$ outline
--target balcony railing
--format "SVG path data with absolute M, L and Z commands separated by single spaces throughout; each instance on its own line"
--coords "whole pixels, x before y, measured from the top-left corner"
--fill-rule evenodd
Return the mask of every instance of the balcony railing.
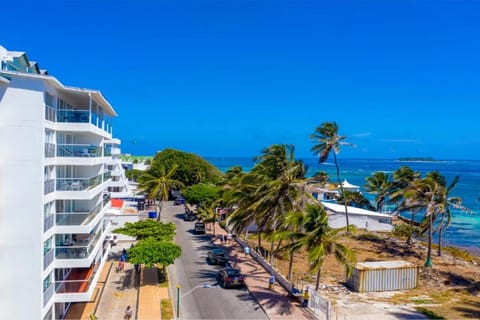
M 101 174 L 91 178 L 56 178 L 56 191 L 82 191 L 90 189 L 96 187 L 102 183 L 102 178 L 105 174 Z
M 84 259 L 88 257 L 98 242 L 101 237 L 101 233 L 100 232 L 92 238 L 81 241 L 77 241 L 76 245 L 70 246 L 56 246 L 55 251 L 55 257 L 58 259 Z M 87 245 L 81 245 L 85 243 Z
M 44 194 L 48 194 L 54 192 L 55 188 L 55 181 L 56 180 L 52 179 L 44 182 Z
M 93 209 L 89 212 L 64 212 L 56 214 L 56 225 L 61 226 L 78 226 L 87 224 L 95 218 L 97 214 L 101 211 L 104 206 L 105 205 L 101 202 Z
M 51 143 L 45 143 L 44 148 L 44 155 L 46 158 L 50 158 L 55 157 L 55 144 Z
M 54 252 L 53 248 L 50 248 L 48 252 L 45 255 L 44 253 L 43 262 L 43 267 L 44 271 L 53 261 L 54 259 Z
M 82 272 L 75 269 L 71 272 L 76 274 L 73 275 L 82 279 L 78 280 L 73 280 L 75 279 L 70 280 L 56 281 L 55 284 L 55 290 L 57 294 L 72 293 L 81 293 L 86 292 L 89 290 L 93 280 L 98 270 L 98 266 L 94 265 L 93 267 Z
M 104 149 L 104 156 L 111 156 L 112 154 L 112 147 L 110 146 L 105 146 Z
M 89 145 L 81 144 L 58 144 L 57 147 L 57 157 L 102 157 L 101 151 L 102 151 L 101 147 Z
M 54 286 L 52 282 L 48 287 L 48 288 L 44 290 L 43 295 L 43 306 L 44 308 L 53 296 L 54 292 Z
M 57 122 L 79 123 L 89 123 L 89 111 L 87 110 L 76 110 L 64 109 L 60 109 L 58 110 L 57 111 Z
M 54 216 L 53 214 L 45 218 L 44 219 L 44 232 L 48 231 L 49 229 L 53 227 L 54 223 Z

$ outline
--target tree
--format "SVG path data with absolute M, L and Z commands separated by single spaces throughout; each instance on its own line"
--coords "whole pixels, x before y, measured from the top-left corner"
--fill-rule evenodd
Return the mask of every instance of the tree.
M 160 241 L 172 241 L 175 235 L 175 226 L 172 222 L 166 223 L 149 219 L 144 221 L 139 221 L 132 223 L 125 223 L 124 227 L 113 230 L 113 232 L 130 236 L 135 237 L 139 240 L 141 240 L 149 238 L 153 238 Z
M 381 212 L 385 202 L 387 196 L 390 190 L 391 186 L 391 179 L 389 173 L 379 172 L 374 172 L 371 176 L 366 178 L 366 182 L 364 186 L 366 191 L 370 193 L 376 194 L 375 200 L 376 204 L 376 211 Z
M 453 180 L 447 188 L 447 183 L 446 178 L 437 171 L 433 171 L 428 173 L 427 174 L 427 178 L 433 179 L 442 186 L 441 191 L 445 193 L 437 198 L 437 202 L 438 213 L 440 217 L 440 221 L 437 225 L 438 237 L 438 250 L 437 252 L 438 256 L 442 256 L 442 250 L 443 244 L 442 240 L 443 230 L 448 228 L 451 224 L 452 215 L 450 209 L 450 208 L 454 208 L 466 212 L 471 212 L 471 210 L 467 208 L 462 205 L 462 199 L 459 197 L 451 196 L 451 192 L 457 184 L 460 178 L 459 176 L 455 176 Z
M 344 193 L 343 185 L 341 181 L 339 166 L 337 160 L 337 155 L 340 151 L 340 146 L 354 146 L 351 144 L 344 141 L 347 137 L 338 135 L 338 126 L 336 122 L 325 122 L 320 126 L 314 129 L 314 133 L 310 135 L 310 139 L 316 144 L 310 149 L 314 154 L 319 157 L 319 163 L 324 163 L 328 158 L 330 154 L 333 154 L 337 178 L 342 194 Z M 348 209 L 346 202 L 344 204 L 345 210 L 347 233 L 350 231 Z
M 165 171 L 165 167 L 161 164 L 156 162 L 151 165 L 150 170 L 148 170 L 138 179 L 140 183 L 139 187 L 148 194 L 149 197 L 153 199 L 157 199 L 164 202 L 168 200 L 170 191 L 173 189 L 178 189 L 183 187 L 183 183 L 179 181 L 172 178 L 172 177 L 177 169 L 178 165 L 173 165 L 168 172 Z
M 223 173 L 214 166 L 199 156 L 191 153 L 188 153 L 172 149 L 165 149 L 162 151 L 157 153 L 153 159 L 151 165 L 162 165 L 165 169 L 167 171 L 171 170 L 176 165 L 176 171 L 172 174 L 171 179 L 182 182 L 183 185 L 190 186 L 200 183 L 217 183 L 223 177 Z
M 125 175 L 129 180 L 136 181 L 137 179 L 138 178 L 145 173 L 144 171 L 135 169 L 130 169 L 132 170 L 127 170 L 125 171 Z
M 162 266 L 163 272 L 167 266 L 174 263 L 174 260 L 181 256 L 181 248 L 177 245 L 168 241 L 159 241 L 151 238 L 141 240 L 128 250 L 128 258 L 131 263 L 136 264 L 143 264 L 147 267 L 152 267 L 158 264 Z
M 369 210 L 374 210 L 375 208 L 371 205 L 369 200 L 363 196 L 363 194 L 359 192 L 345 191 L 345 192 L 341 194 L 337 200 L 338 204 L 345 204 L 345 202 L 348 206 L 352 206 Z
M 317 273 L 315 290 L 319 289 L 321 271 L 324 261 L 326 255 L 333 254 L 338 262 L 345 267 L 348 275 L 350 275 L 356 260 L 355 252 L 338 242 L 339 232 L 343 229 L 333 229 L 328 224 L 328 217 L 324 207 L 320 204 L 307 204 L 302 217 L 296 217 L 295 219 L 303 224 L 303 229 L 297 229 L 299 232 L 293 232 L 289 235 L 292 241 L 281 249 L 295 250 L 300 247 L 304 247 L 308 252 L 308 258 L 310 265 L 310 270 Z
M 433 224 L 439 212 L 438 207 L 443 202 L 442 198 L 445 194 L 444 188 L 440 182 L 428 175 L 423 179 L 417 178 L 409 185 L 405 191 L 404 196 L 405 201 L 403 201 L 401 209 L 404 210 L 421 210 L 425 214 L 421 226 L 421 233 L 423 234 L 428 231 L 428 235 L 427 256 L 425 264 L 426 268 L 432 266 L 431 254 L 432 250 L 432 240 Z
M 317 183 L 323 186 L 326 185 L 329 179 L 328 173 L 324 171 L 318 171 L 311 177 L 308 180 L 309 183 Z
M 201 183 L 189 187 L 183 190 L 183 195 L 185 199 L 188 203 L 197 204 L 208 206 L 220 197 L 221 188 L 216 186 L 212 184 Z
M 213 202 L 208 205 L 202 205 L 202 206 L 198 208 L 197 214 L 198 218 L 205 222 L 206 223 L 212 223 L 212 229 L 214 237 L 216 233 L 215 227 L 216 217 L 216 215 L 215 206 Z

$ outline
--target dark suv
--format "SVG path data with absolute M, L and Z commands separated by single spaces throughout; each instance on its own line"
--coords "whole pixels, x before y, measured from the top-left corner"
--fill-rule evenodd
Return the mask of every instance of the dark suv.
M 196 234 L 200 234 L 205 233 L 205 223 L 203 222 L 196 222 L 194 226 L 194 231 Z
M 225 265 L 227 261 L 226 255 L 224 251 L 221 249 L 214 249 L 208 252 L 207 261 L 211 264 Z
M 245 276 L 241 274 L 239 269 L 235 268 L 226 268 L 224 269 L 219 271 L 217 275 L 217 279 L 218 281 L 224 288 L 241 287 L 245 286 Z

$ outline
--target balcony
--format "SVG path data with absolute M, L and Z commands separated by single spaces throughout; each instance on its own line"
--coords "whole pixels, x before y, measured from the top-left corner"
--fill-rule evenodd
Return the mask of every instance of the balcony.
M 53 296 L 54 292 L 54 286 L 52 282 L 44 291 L 43 294 L 43 307 L 45 307 Z
M 97 146 L 82 144 L 57 144 L 57 157 L 102 157 L 102 148 Z
M 71 245 L 67 246 L 67 245 L 56 246 L 55 251 L 55 259 L 66 259 L 70 260 L 75 259 L 85 259 L 89 257 L 102 235 L 101 231 L 94 236 L 95 237 L 90 238 L 86 238 L 81 240 L 77 240 L 76 245 Z
M 61 109 L 56 111 L 56 122 L 80 123 L 89 123 L 90 121 L 90 114 L 88 110 L 75 110 L 65 109 Z
M 49 229 L 53 227 L 54 223 L 54 216 L 52 213 L 51 215 L 45 218 L 44 219 L 44 232 L 48 231 Z
M 44 193 L 45 195 L 51 193 L 55 191 L 55 181 L 56 180 L 52 179 L 44 182 Z
M 44 254 L 43 261 L 43 270 L 46 270 L 49 265 L 53 262 L 54 256 L 54 252 L 53 248 L 51 248 Z
M 55 144 L 51 143 L 45 143 L 44 148 L 44 156 L 47 158 L 51 158 L 55 157 Z
M 98 265 L 94 264 L 89 268 L 74 268 L 70 273 L 64 281 L 55 281 L 55 290 L 56 294 L 71 294 L 84 293 L 88 292 L 98 270 Z
M 108 180 L 110 177 L 110 172 L 105 172 L 105 173 L 95 176 L 91 178 L 56 178 L 56 191 L 83 191 L 87 190 L 92 189 L 99 185 L 104 181 Z
M 102 209 L 105 205 L 104 202 L 100 202 L 98 205 L 89 212 L 83 211 L 76 211 L 57 213 L 56 216 L 56 226 L 79 226 L 86 225 L 91 222 Z

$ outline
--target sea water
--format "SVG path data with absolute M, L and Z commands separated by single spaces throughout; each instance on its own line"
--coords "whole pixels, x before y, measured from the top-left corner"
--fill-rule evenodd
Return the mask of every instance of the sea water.
M 460 210 L 451 208 L 452 216 L 452 224 L 444 233 L 444 245 L 463 247 L 476 252 L 480 252 L 480 161 L 466 161 L 462 160 L 450 161 L 407 161 L 372 159 L 338 159 L 342 182 L 345 178 L 352 184 L 360 186 L 363 192 L 366 179 L 374 172 L 381 171 L 387 173 L 391 173 L 403 166 L 409 166 L 412 170 L 420 172 L 422 176 L 431 171 L 437 171 L 447 179 L 447 186 L 451 183 L 455 176 L 460 176 L 459 181 L 449 195 L 462 198 L 464 206 L 470 209 L 472 213 L 467 213 Z M 234 166 L 240 166 L 245 171 L 250 171 L 254 164 L 253 158 L 237 157 L 206 157 L 208 161 L 224 172 Z M 304 163 L 308 166 L 307 176 L 311 176 L 319 171 L 327 171 L 331 182 L 336 182 L 336 169 L 334 164 L 330 162 L 319 164 L 316 158 L 303 158 Z

